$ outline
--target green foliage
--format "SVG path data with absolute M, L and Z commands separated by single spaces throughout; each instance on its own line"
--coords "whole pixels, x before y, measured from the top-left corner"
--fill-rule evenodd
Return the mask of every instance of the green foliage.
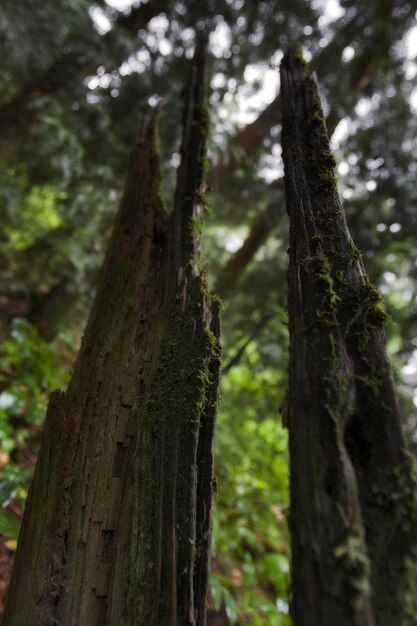
M 27 424 L 41 424 L 44 418 L 49 393 L 56 388 L 65 386 L 69 373 L 67 369 L 68 363 L 65 359 L 65 352 L 69 352 L 69 347 L 61 340 L 61 355 L 56 353 L 57 346 L 52 346 L 45 341 L 27 320 L 17 318 L 13 322 L 10 337 L 4 341 L 1 350 L 1 356 L 2 368 L 0 372 L 0 385 L 8 385 L 7 392 L 3 392 L 1 397 L 0 416 L 2 427 L 0 438 L 2 447 L 8 451 L 12 450 L 16 442 L 9 438 L 11 426 L 9 422 L 11 416 L 18 416 L 24 413 Z
M 6 510 L 2 509 L 0 512 L 0 534 L 17 541 L 19 535 L 20 527 L 20 521 L 18 517 L 12 513 Z
M 225 368 L 216 442 L 217 488 L 211 593 L 218 607 L 224 601 L 231 621 L 244 625 L 287 626 L 289 541 L 286 520 L 288 501 L 287 437 L 277 412 L 285 397 L 288 340 L 285 326 L 287 222 L 282 186 L 268 181 L 282 176 L 279 137 L 280 111 L 277 104 L 269 120 L 263 116 L 264 139 L 245 152 L 233 137 L 275 97 L 271 91 L 262 102 L 264 74 L 275 69 L 287 44 L 300 40 L 304 57 L 317 72 L 328 110 L 344 120 L 347 136 L 334 143 L 348 223 L 373 283 L 382 289 L 392 323 L 388 327 L 388 346 L 395 362 L 410 439 L 416 441 L 417 418 L 412 385 L 399 374 L 417 346 L 415 283 L 417 275 L 415 163 L 417 159 L 417 121 L 408 101 L 415 82 L 412 63 L 407 57 L 402 37 L 416 23 L 411 3 L 397 3 L 391 16 L 377 2 L 341 2 L 340 16 L 333 21 L 322 5 L 298 0 L 271 0 L 267 2 L 175 2 L 157 19 L 130 29 L 116 10 L 103 1 L 94 6 L 112 27 L 108 35 L 100 35 L 88 13 L 92 6 L 84 0 L 20 1 L 5 0 L 0 19 L 1 128 L 0 209 L 2 228 L 0 239 L 0 337 L 0 447 L 8 462 L 1 472 L 0 497 L 10 525 L 11 506 L 22 509 L 33 467 L 49 392 L 66 384 L 92 296 L 127 165 L 141 117 L 159 95 L 169 99 L 169 114 L 161 110 L 162 158 L 167 199 L 172 192 L 178 148 L 185 69 L 194 44 L 191 28 L 198 20 L 210 21 L 214 31 L 210 64 L 211 167 L 245 156 L 220 186 L 212 175 L 211 210 L 204 236 L 204 249 L 213 283 L 218 281 L 228 259 L 251 231 L 253 221 L 272 205 L 269 227 L 273 233 L 234 281 L 231 291 L 224 298 L 223 340 L 225 347 Z M 361 324 L 382 321 L 379 301 L 369 292 L 350 329 L 358 333 Z M 70 285 L 67 293 L 37 317 L 40 304 L 62 283 Z M 64 332 L 49 343 L 42 336 L 44 320 L 55 319 Z M 329 271 L 320 261 L 315 268 L 325 294 L 336 303 L 326 277 Z M 331 189 L 336 179 L 323 169 L 320 185 Z M 333 168 L 336 164 L 329 153 L 322 166 Z M 13 523 L 5 533 L 16 535 Z M 189 225 L 199 231 L 199 222 Z
M 19 203 L 13 204 L 13 210 L 5 229 L 5 235 L 8 239 L 11 246 L 16 250 L 24 250 L 33 244 L 50 230 L 58 227 L 62 225 L 62 217 L 59 209 L 58 202 L 66 198 L 66 194 L 49 185 L 35 185 L 29 189 L 27 194 L 22 196 Z
M 302 52 L 301 48 L 297 48 L 294 53 L 294 57 L 297 62 L 302 66 L 307 66 L 307 62 L 304 57 Z
M 272 367 L 264 368 L 255 343 L 248 346 L 245 361 L 230 370 L 221 383 L 223 398 L 220 408 L 216 441 L 216 460 L 218 491 L 215 506 L 213 557 L 216 569 L 212 576 L 212 593 L 218 606 L 223 601 L 232 622 L 243 614 L 247 624 L 262 624 L 266 626 L 284 626 L 288 624 L 289 542 L 286 520 L 288 505 L 288 479 L 287 434 L 280 422 L 276 409 L 283 401 L 285 379 L 277 369 Z
M 27 320 L 16 318 L 12 324 L 10 336 L 3 341 L 0 352 L 0 439 L 0 453 L 3 459 L 7 457 L 8 463 L 2 470 L 0 480 L 0 533 L 16 540 L 20 519 L 7 509 L 12 501 L 19 508 L 23 505 L 27 495 L 28 482 L 32 474 L 41 428 L 45 415 L 49 395 L 52 390 L 65 387 L 68 380 L 70 363 L 75 354 L 69 336 L 61 335 L 53 344 L 47 343 Z

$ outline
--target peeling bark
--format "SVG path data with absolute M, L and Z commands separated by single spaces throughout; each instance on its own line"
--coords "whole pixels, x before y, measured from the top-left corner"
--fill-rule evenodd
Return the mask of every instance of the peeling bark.
M 219 334 L 218 307 L 208 294 L 204 277 L 196 261 L 200 239 L 193 222 L 203 214 L 202 191 L 207 120 L 204 80 L 205 42 L 199 39 L 186 101 L 182 157 L 173 212 L 166 211 L 159 194 L 160 178 L 154 116 L 144 121 L 134 154 L 83 343 L 67 393 L 52 395 L 40 455 L 25 514 L 3 626 L 92 624 L 113 626 L 154 625 L 204 626 L 213 485 L 212 447 L 219 372 Z
M 397 398 L 385 349 L 384 322 L 386 318 L 379 295 L 367 277 L 360 254 L 352 242 L 338 195 L 333 162 L 315 80 L 306 70 L 299 51 L 291 50 L 284 58 L 281 71 L 283 114 L 283 145 L 287 209 L 290 219 L 289 313 L 290 333 L 289 425 L 291 466 L 291 525 L 293 560 L 293 616 L 295 626 L 370 624 L 412 626 L 417 614 L 417 539 L 415 530 L 417 526 L 416 486 L 412 474 L 411 460 L 405 449 Z

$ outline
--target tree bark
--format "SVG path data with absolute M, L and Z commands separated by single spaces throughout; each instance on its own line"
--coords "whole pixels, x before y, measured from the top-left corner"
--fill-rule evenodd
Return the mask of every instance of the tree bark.
M 384 323 L 386 316 L 378 293 L 367 277 L 360 254 L 352 242 L 337 192 L 334 165 L 315 81 L 306 70 L 300 53 L 293 49 L 285 56 L 281 70 L 283 118 L 283 145 L 287 209 L 290 219 L 289 314 L 290 340 L 289 393 L 289 421 L 291 472 L 291 525 L 293 561 L 293 616 L 295 626 L 370 624 L 412 626 L 417 614 L 417 536 L 416 484 L 413 479 L 411 461 L 405 449 L 397 398 L 385 349 Z
M 213 488 L 212 473 L 212 444 L 219 373 L 219 328 L 217 303 L 210 298 L 198 264 L 199 236 L 195 224 L 203 212 L 202 191 L 207 119 L 204 82 L 205 44 L 202 37 L 197 46 L 185 107 L 182 157 L 173 212 L 168 213 L 159 196 L 160 177 L 154 116 L 144 121 L 134 154 L 90 318 L 67 393 L 52 394 L 40 454 L 24 518 L 3 626 L 92 624 L 113 626 L 154 625 L 204 626 Z

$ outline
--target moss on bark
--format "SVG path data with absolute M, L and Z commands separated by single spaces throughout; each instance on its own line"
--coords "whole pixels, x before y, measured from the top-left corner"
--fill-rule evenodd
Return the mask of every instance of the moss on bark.
M 168 211 L 161 199 L 161 182 L 155 114 L 144 121 L 131 161 L 124 192 L 113 231 L 94 304 L 72 378 L 65 396 L 52 395 L 36 474 L 27 507 L 3 626 L 93 624 L 97 626 L 131 626 L 141 624 L 204 626 L 212 506 L 212 448 L 219 373 L 219 341 L 218 306 L 212 301 L 200 269 L 192 262 L 199 247 L 199 233 L 189 226 L 205 211 L 201 197 L 207 124 L 205 109 L 205 37 L 197 45 L 186 100 L 182 156 L 173 211 Z
M 291 343 L 290 356 L 290 427 L 293 566 L 293 610 L 295 626 L 342 624 L 373 624 L 411 626 L 417 614 L 417 533 L 416 483 L 410 458 L 405 448 L 398 403 L 385 348 L 384 324 L 387 318 L 380 296 L 367 277 L 360 253 L 352 242 L 338 195 L 334 170 L 335 162 L 331 154 L 316 82 L 291 49 L 282 63 L 283 143 L 287 208 L 290 218 L 289 313 Z M 323 475 L 323 466 L 333 468 L 331 495 L 346 526 L 346 534 L 339 544 L 334 543 L 339 532 L 338 521 L 329 508 L 322 508 L 318 517 L 318 502 L 327 502 L 330 488 Z M 311 554 L 302 548 L 301 532 L 305 541 L 322 546 Z M 320 544 L 320 528 L 326 528 L 327 534 Z M 322 564 L 333 558 L 332 566 L 322 570 Z M 337 605 L 339 613 L 330 614 L 329 607 Z M 346 514 L 352 507 L 357 511 L 357 517 Z

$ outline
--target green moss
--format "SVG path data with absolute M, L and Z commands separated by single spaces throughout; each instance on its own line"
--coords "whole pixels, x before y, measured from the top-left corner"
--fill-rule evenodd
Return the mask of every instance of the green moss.
M 386 312 L 382 298 L 376 289 L 367 278 L 362 280 L 362 284 L 352 292 L 349 293 L 348 308 L 350 312 L 350 318 L 346 328 L 346 335 L 353 335 L 357 338 L 359 349 L 363 350 L 370 338 L 371 330 L 376 327 L 382 327 L 390 319 Z
M 318 109 L 316 109 L 313 114 L 311 118 L 310 123 L 313 128 L 325 124 L 325 120 L 323 116 L 321 111 Z
M 217 354 L 219 344 L 218 339 L 210 328 L 205 328 L 204 332 L 208 341 L 208 344 L 210 348 L 211 354 Z
M 339 545 L 334 550 L 334 554 L 336 558 L 344 560 L 349 567 L 354 566 L 358 563 L 368 564 L 368 560 L 364 550 L 363 536 L 351 534 L 346 539 L 346 541 Z
M 203 224 L 202 215 L 194 215 L 189 218 L 189 227 L 192 233 L 195 234 L 200 237 L 202 233 L 203 228 Z
M 219 311 L 222 311 L 224 309 L 224 305 L 223 301 L 220 296 L 216 293 L 214 293 L 210 292 L 210 298 L 213 306 L 217 307 Z
M 362 261 L 362 255 L 360 251 L 353 242 L 353 240 L 350 240 L 349 245 L 350 243 L 350 252 L 348 256 L 348 263 L 352 266 L 356 263 Z
M 301 66 L 306 67 L 307 67 L 308 64 L 303 55 L 302 51 L 300 47 L 297 47 L 294 51 L 294 55 L 293 53 L 294 58 Z
M 340 298 L 335 291 L 332 277 L 330 264 L 327 258 L 324 254 L 318 254 L 312 257 L 311 257 L 306 260 L 309 269 L 313 274 L 316 285 L 321 298 L 321 302 L 324 308 L 320 311 L 322 315 L 330 313 L 332 314 L 336 311 L 337 304 Z
M 321 189 L 328 191 L 333 190 L 337 185 L 338 178 L 334 174 L 328 167 L 320 167 L 318 171 L 318 184 Z
M 204 207 L 204 214 L 207 215 L 211 215 L 213 212 L 213 207 L 211 202 L 210 191 L 210 187 L 199 192 L 199 198 Z
M 176 555 L 182 571 L 178 588 L 180 595 L 190 588 L 196 556 L 197 542 L 201 539 L 196 533 L 195 518 L 197 507 L 198 482 L 197 465 L 203 461 L 197 457 L 202 420 L 211 419 L 213 425 L 207 436 L 213 431 L 216 394 L 214 377 L 219 356 L 219 342 L 213 331 L 208 328 L 208 311 L 210 303 L 203 294 L 201 278 L 188 277 L 179 290 L 181 296 L 172 300 L 169 314 L 165 322 L 160 344 L 154 348 L 158 353 L 151 380 L 144 402 L 137 447 L 134 456 L 133 480 L 138 481 L 137 496 L 133 504 L 135 532 L 131 554 L 141 553 L 142 558 L 132 564 L 131 594 L 135 594 L 139 587 L 147 590 L 156 589 L 156 578 L 160 573 L 154 566 L 156 549 L 154 528 L 158 528 L 163 541 L 158 547 L 160 562 L 169 561 L 172 549 L 171 540 L 177 542 L 178 548 Z M 144 593 L 133 601 L 137 608 L 136 621 L 147 624 L 149 603 Z M 157 607 L 164 607 L 171 591 L 169 579 L 163 572 L 157 586 L 160 590 Z M 176 536 L 172 537 L 174 524 Z
M 330 167 L 335 168 L 337 164 L 335 158 L 333 154 L 330 150 L 324 150 L 321 155 L 322 159 L 326 166 Z
M 205 296 L 201 278 L 197 278 L 194 283 L 199 287 L 200 293 L 191 309 L 183 311 L 183 298 L 174 300 L 161 345 L 158 363 L 155 373 L 155 377 L 150 394 L 150 398 L 157 402 L 161 402 L 161 406 L 155 415 L 161 416 L 172 411 L 177 412 L 182 403 L 184 415 L 189 412 L 195 412 L 190 396 L 195 397 L 195 406 L 201 407 L 205 400 L 205 394 L 210 383 L 210 379 L 208 363 L 214 356 L 219 357 L 219 340 L 211 329 L 205 323 L 206 311 L 210 304 Z
M 362 255 L 358 248 L 350 241 L 350 251 L 346 253 L 334 253 L 335 270 L 334 274 L 337 281 L 343 287 L 347 287 L 350 291 L 351 283 L 351 279 L 347 271 L 353 267 L 358 263 L 362 261 Z

